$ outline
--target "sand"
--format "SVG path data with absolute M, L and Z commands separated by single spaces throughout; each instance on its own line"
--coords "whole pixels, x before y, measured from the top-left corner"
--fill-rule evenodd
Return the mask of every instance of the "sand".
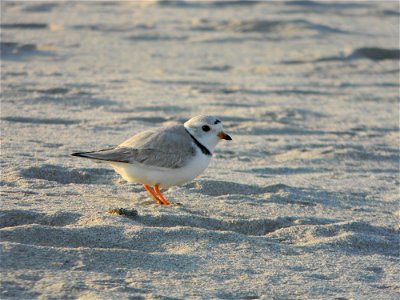
M 182 1 L 112 2 L 19 2 L 2 1 L 1 6 L 1 225 L 1 299 L 399 299 L 399 104 L 399 5 L 398 1 L 316 2 L 186 2 Z M 234 141 L 219 144 L 207 171 L 192 182 L 163 192 L 173 205 L 167 207 L 157 205 L 140 185 L 127 184 L 107 165 L 70 156 L 71 152 L 100 149 L 115 145 L 144 129 L 182 122 L 198 114 L 213 114 L 220 117 Z

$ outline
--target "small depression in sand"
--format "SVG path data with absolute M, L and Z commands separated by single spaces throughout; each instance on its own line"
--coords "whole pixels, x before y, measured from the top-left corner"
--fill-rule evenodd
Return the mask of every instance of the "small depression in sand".
M 112 184 L 112 179 L 115 173 L 112 169 L 96 168 L 91 168 L 69 169 L 65 167 L 56 165 L 42 165 L 40 166 L 27 168 L 20 171 L 21 176 L 27 179 L 39 179 L 49 181 L 53 181 L 62 184 L 72 184 L 70 183 L 79 184 Z

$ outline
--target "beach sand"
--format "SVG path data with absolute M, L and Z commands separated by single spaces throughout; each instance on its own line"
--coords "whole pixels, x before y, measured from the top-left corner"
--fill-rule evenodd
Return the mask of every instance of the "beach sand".
M 398 1 L 316 2 L 187 2 L 181 1 L 113 2 L 62 2 L 2 1 L 1 6 L 1 230 L 1 299 L 399 299 L 399 90 L 399 5 Z M 126 184 L 108 165 L 70 156 L 71 152 L 101 149 L 116 145 L 145 129 L 182 122 L 199 114 L 219 115 L 233 141 L 220 143 L 206 172 L 188 184 L 163 192 L 173 204 L 168 207 L 157 205 L 140 185 Z

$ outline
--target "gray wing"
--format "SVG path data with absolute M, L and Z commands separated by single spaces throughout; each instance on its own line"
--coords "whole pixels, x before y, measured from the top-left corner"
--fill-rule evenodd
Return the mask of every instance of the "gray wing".
M 124 142 L 114 149 L 103 150 L 95 152 L 77 153 L 76 155 L 95 159 L 118 162 L 131 163 L 138 163 L 150 166 L 168 168 L 174 169 L 183 167 L 187 163 L 189 159 L 195 155 L 195 150 L 191 138 L 183 126 L 173 126 L 154 130 L 146 131 L 131 138 Z

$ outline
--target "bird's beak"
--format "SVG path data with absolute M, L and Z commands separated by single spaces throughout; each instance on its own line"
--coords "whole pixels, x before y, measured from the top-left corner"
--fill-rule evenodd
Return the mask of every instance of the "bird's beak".
M 232 138 L 227 134 L 223 132 L 220 132 L 217 136 L 221 139 L 228 140 L 232 140 Z

